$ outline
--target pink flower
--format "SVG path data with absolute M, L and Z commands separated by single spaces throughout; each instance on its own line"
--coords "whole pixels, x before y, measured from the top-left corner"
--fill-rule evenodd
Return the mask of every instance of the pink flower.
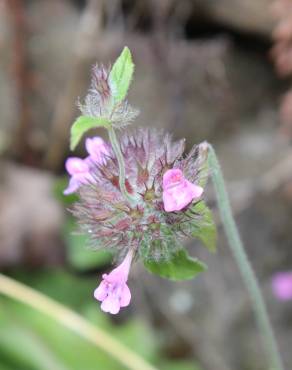
M 292 300 L 292 272 L 279 272 L 273 276 L 272 283 L 272 287 L 274 294 L 279 300 L 284 301 Z
M 179 211 L 181 210 L 190 203 L 194 200 L 198 200 L 203 193 L 203 188 L 188 181 L 183 175 L 182 171 L 179 169 L 171 169 L 166 171 L 163 177 L 163 198 L 164 208 L 166 212 Z
M 69 181 L 68 187 L 62 192 L 66 195 L 76 192 L 81 185 L 86 183 L 92 179 L 91 171 L 95 164 L 106 164 L 106 155 L 109 154 L 109 149 L 108 145 L 101 137 L 95 137 L 86 139 L 86 148 L 89 156 L 83 159 L 76 157 L 71 157 L 66 160 L 65 166 L 67 171 L 71 177 Z
M 100 137 L 94 137 L 92 138 L 87 138 L 85 143 L 86 149 L 89 155 L 88 159 L 89 158 L 94 162 L 98 164 L 105 164 L 106 162 L 106 157 L 109 153 L 109 147 L 107 143 Z
M 104 312 L 108 312 L 112 314 L 117 314 L 120 310 L 121 307 L 125 307 L 129 305 L 131 299 L 131 295 L 127 282 L 132 259 L 133 256 L 132 251 L 129 251 L 122 263 L 109 274 L 103 274 L 103 279 L 99 286 L 95 289 L 94 294 L 95 299 L 102 302 L 101 308 Z
M 80 158 L 76 157 L 71 157 L 66 160 L 65 166 L 67 171 L 71 176 L 68 186 L 64 191 L 63 193 L 66 195 L 73 193 L 78 189 L 80 185 L 86 183 L 89 179 L 90 181 L 90 167 L 87 159 L 84 160 Z

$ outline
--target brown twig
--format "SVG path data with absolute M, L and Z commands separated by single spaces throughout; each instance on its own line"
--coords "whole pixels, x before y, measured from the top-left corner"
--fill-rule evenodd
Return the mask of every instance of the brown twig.
M 28 140 L 31 118 L 28 100 L 29 94 L 29 88 L 31 84 L 31 76 L 29 72 L 29 61 L 26 44 L 28 35 L 27 22 L 25 12 L 24 1 L 20 0 L 10 0 L 6 2 L 11 20 L 13 35 L 12 54 L 12 66 L 13 78 L 15 82 L 16 92 L 16 102 L 18 114 L 18 123 L 12 146 L 15 156 L 24 162 L 28 162 L 30 150 Z

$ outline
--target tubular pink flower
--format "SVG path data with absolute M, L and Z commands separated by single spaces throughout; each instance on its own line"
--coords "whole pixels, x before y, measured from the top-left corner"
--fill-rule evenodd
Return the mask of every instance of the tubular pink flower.
M 179 169 L 171 169 L 166 171 L 163 177 L 163 198 L 164 208 L 166 212 L 180 211 L 181 210 L 194 200 L 198 200 L 202 196 L 203 192 L 203 188 L 188 181 L 183 175 L 182 171 Z
M 65 164 L 66 169 L 69 175 L 71 175 L 68 186 L 63 193 L 66 195 L 76 192 L 81 185 L 86 183 L 92 179 L 91 171 L 95 164 L 102 165 L 106 164 L 106 157 L 109 153 L 109 147 L 107 143 L 100 137 L 94 137 L 86 139 L 86 148 L 89 156 L 84 159 L 76 157 L 72 157 L 68 158 Z
M 63 193 L 66 195 L 73 193 L 78 189 L 81 184 L 86 183 L 89 179 L 90 181 L 90 168 L 87 160 L 86 159 L 84 160 L 80 158 L 76 157 L 71 157 L 66 160 L 65 166 L 67 171 L 71 176 L 68 186 L 64 191 Z
M 279 272 L 274 275 L 272 281 L 272 287 L 274 295 L 280 300 L 283 301 L 287 301 L 292 300 L 292 272 Z
M 106 162 L 106 157 L 109 153 L 109 147 L 107 143 L 100 137 L 94 137 L 92 138 L 87 138 L 85 143 L 86 149 L 89 154 L 89 158 L 94 162 L 98 164 L 105 164 Z
M 129 305 L 131 299 L 131 295 L 127 282 L 131 264 L 133 256 L 132 251 L 129 251 L 122 263 L 109 274 L 103 274 L 103 279 L 99 286 L 95 289 L 94 294 L 95 299 L 102 302 L 101 308 L 104 312 L 108 312 L 112 314 L 117 314 L 120 310 L 121 307 L 125 307 Z

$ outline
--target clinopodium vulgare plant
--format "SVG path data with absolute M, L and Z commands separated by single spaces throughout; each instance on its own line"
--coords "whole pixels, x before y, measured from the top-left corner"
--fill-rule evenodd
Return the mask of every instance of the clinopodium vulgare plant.
M 88 155 L 85 159 L 73 157 L 67 159 L 66 168 L 71 177 L 65 195 L 76 191 L 79 195 L 79 200 L 73 207 L 73 212 L 77 219 L 82 230 L 90 236 L 93 245 L 97 248 L 110 248 L 117 256 L 116 260 L 122 262 L 112 272 L 103 275 L 103 280 L 93 294 L 101 303 L 102 310 L 115 314 L 123 307 L 130 303 L 131 296 L 127 281 L 132 262 L 141 259 L 148 270 L 163 277 L 175 280 L 190 279 L 206 269 L 205 264 L 189 256 L 183 245 L 184 239 L 194 237 L 200 239 L 211 251 L 215 251 L 216 237 L 216 230 L 211 213 L 204 201 L 204 190 L 208 173 L 207 159 L 208 147 L 206 143 L 195 145 L 189 153 L 185 154 L 185 140 L 174 141 L 170 134 L 161 130 L 146 128 L 124 129 L 138 116 L 138 111 L 130 106 L 126 100 L 127 92 L 133 75 L 134 67 L 129 49 L 125 48 L 110 71 L 103 66 L 93 68 L 91 85 L 83 104 L 78 102 L 82 114 L 71 127 L 71 149 L 75 148 L 81 138 L 89 129 L 102 126 L 109 131 L 109 143 L 99 137 L 87 138 L 85 144 Z M 117 138 L 116 129 L 123 130 Z
M 125 131 L 126 127 L 137 117 L 138 111 L 128 104 L 126 97 L 133 76 L 134 66 L 129 48 L 125 48 L 110 70 L 102 66 L 93 68 L 91 86 L 84 102 L 79 104 L 82 115 L 75 121 L 71 129 L 71 149 L 75 148 L 84 134 L 92 128 L 103 127 L 108 131 L 108 143 L 99 137 L 87 138 L 85 142 L 88 155 L 85 159 L 70 157 L 66 163 L 66 168 L 71 177 L 65 193 L 79 192 L 79 200 L 73 207 L 73 213 L 77 218 L 81 229 L 89 235 L 93 245 L 99 248 L 110 248 L 115 254 L 120 264 L 108 274 L 104 274 L 100 283 L 94 292 L 94 297 L 101 302 L 101 310 L 117 315 L 121 308 L 130 305 L 131 293 L 127 283 L 131 264 L 139 258 L 150 272 L 173 280 L 191 279 L 206 269 L 205 264 L 195 258 L 189 256 L 183 245 L 184 238 L 198 238 L 211 251 L 215 251 L 216 241 L 216 228 L 210 211 L 204 201 L 204 190 L 209 171 L 212 178 L 223 226 L 230 247 L 250 295 L 269 359 L 269 368 L 275 370 L 284 370 L 276 344 L 263 298 L 255 275 L 248 260 L 233 217 L 220 166 L 213 147 L 205 142 L 195 145 L 189 153 L 185 153 L 185 140 L 173 141 L 171 134 L 151 128 L 137 128 Z M 117 137 L 116 130 L 124 131 Z

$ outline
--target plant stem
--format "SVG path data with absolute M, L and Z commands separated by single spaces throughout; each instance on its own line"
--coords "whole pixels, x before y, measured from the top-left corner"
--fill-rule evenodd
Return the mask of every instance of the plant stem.
M 117 159 L 119 168 L 119 184 L 121 192 L 125 199 L 131 204 L 136 204 L 136 199 L 128 193 L 125 183 L 126 177 L 124 160 L 120 147 L 114 128 L 110 126 L 111 127 L 107 128 L 109 136 L 109 137 L 112 147 Z
M 87 321 L 81 316 L 70 309 L 39 292 L 0 273 L 0 293 L 1 293 L 11 298 L 26 304 L 31 307 L 50 317 L 101 349 L 112 357 L 117 360 L 127 368 L 131 370 L 157 370 L 156 368 L 146 362 L 145 360 L 122 344 L 115 340 L 112 336 L 93 325 Z
M 224 181 L 223 175 L 215 152 L 212 146 L 208 144 L 209 153 L 208 154 L 208 163 L 211 171 L 211 175 L 216 193 L 218 205 L 224 228 L 230 248 L 237 263 L 246 286 L 251 298 L 258 325 L 261 332 L 266 349 L 267 354 L 270 356 L 270 370 L 284 370 L 284 368 L 281 360 L 272 328 L 264 301 L 257 279 L 249 261 L 239 234 L 232 212 Z

